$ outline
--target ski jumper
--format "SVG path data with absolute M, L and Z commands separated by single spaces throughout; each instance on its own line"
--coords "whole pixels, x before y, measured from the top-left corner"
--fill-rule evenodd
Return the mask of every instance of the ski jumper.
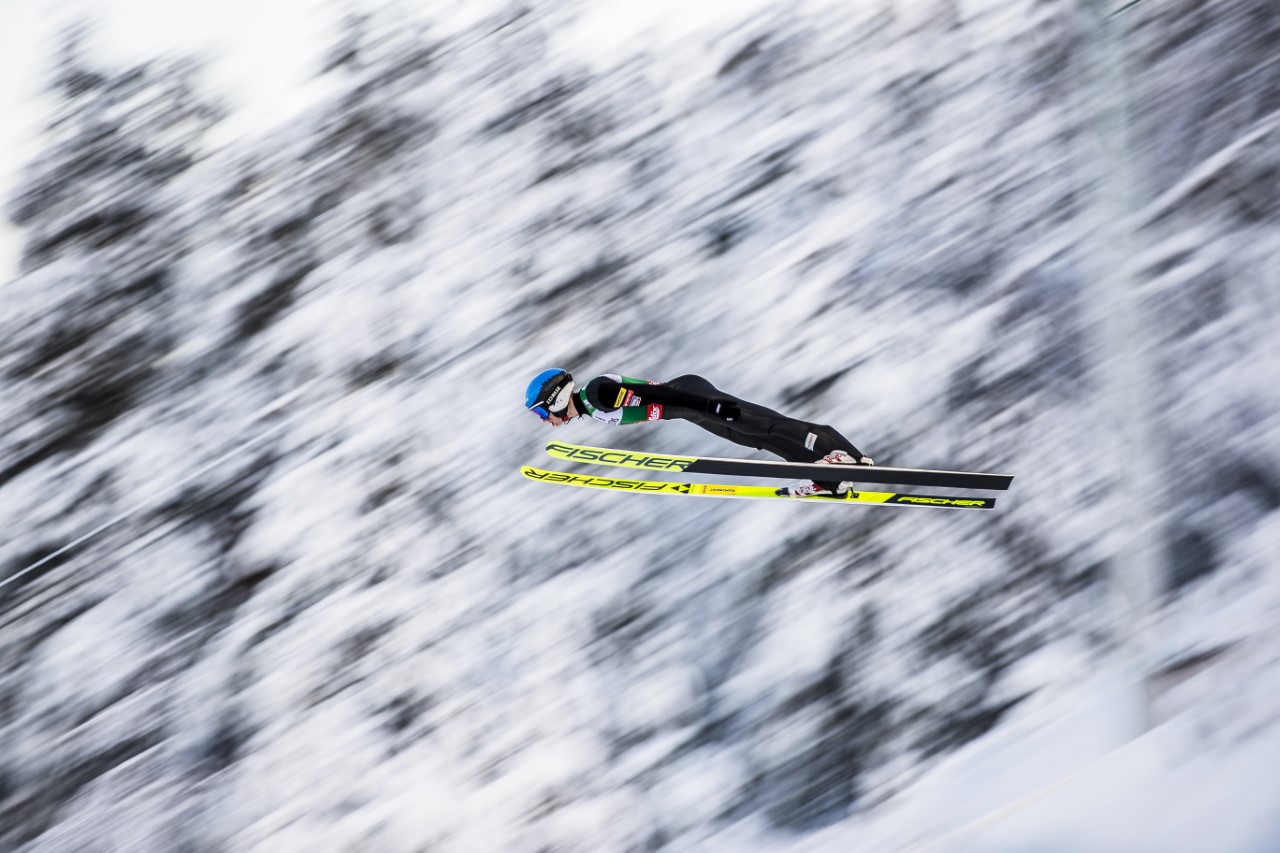
M 673 419 L 686 420 L 733 443 L 769 452 L 791 462 L 816 462 L 834 450 L 844 450 L 856 459 L 862 456 L 852 443 L 832 427 L 794 419 L 760 405 L 723 393 L 700 375 L 683 375 L 664 383 L 607 374 L 594 378 L 573 394 L 579 411 L 605 423 L 624 424 Z M 730 421 L 711 413 L 714 405 L 730 403 L 738 410 Z

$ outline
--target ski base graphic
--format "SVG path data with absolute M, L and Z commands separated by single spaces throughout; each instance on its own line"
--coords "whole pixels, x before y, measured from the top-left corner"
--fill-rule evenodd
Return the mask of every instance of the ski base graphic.
M 775 487 L 770 486 L 635 480 L 546 470 L 523 465 L 520 472 L 528 479 L 549 483 L 622 492 L 727 498 L 820 502 L 905 507 L 934 507 L 958 509 L 993 509 L 996 502 L 994 498 L 937 496 L 933 495 L 909 495 L 891 492 L 863 491 L 852 491 L 843 495 L 795 497 L 784 494 L 780 495 Z

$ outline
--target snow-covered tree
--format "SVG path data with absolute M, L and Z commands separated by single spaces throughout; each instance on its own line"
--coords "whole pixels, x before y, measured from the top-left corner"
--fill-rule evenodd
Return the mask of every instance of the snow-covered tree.
M 6 287 L 0 334 L 0 381 L 11 418 L 0 438 L 0 484 L 55 455 L 84 448 L 126 411 L 142 402 L 153 389 L 160 362 L 175 344 L 173 270 L 190 244 L 190 229 L 172 212 L 179 203 L 171 188 L 201 158 L 201 140 L 219 114 L 195 89 L 196 67 L 186 62 L 157 62 L 119 70 L 99 69 L 86 54 L 83 30 L 69 31 L 56 65 L 51 95 L 57 104 L 43 152 L 26 170 L 8 209 L 12 221 L 26 230 L 21 275 Z

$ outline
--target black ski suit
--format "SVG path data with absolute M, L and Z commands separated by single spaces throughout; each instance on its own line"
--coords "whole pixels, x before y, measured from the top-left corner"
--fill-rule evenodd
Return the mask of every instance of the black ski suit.
M 845 450 L 856 460 L 863 455 L 852 443 L 832 427 L 791 418 L 763 406 L 722 392 L 702 376 L 687 374 L 663 383 L 654 383 L 612 375 L 597 376 L 576 394 L 579 410 L 594 418 L 612 423 L 631 423 L 647 420 L 683 419 L 735 444 L 767 451 L 791 462 L 815 462 L 835 450 Z

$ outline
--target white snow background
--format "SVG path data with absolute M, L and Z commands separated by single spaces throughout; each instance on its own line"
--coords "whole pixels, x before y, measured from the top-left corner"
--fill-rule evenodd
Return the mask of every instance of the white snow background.
M 844 4 L 438 4 L 345 24 L 336 4 L 231 2 L 196 7 L 117 2 L 5 6 L 6 121 L 0 143 L 8 218 L 0 334 L 0 848 L 20 850 L 1272 850 L 1280 845 L 1279 484 L 1276 98 L 1280 93 L 1280 14 L 1266 2 L 1137 4 L 1123 14 L 1133 78 L 1134 284 L 1153 339 L 1161 491 L 1136 497 L 1120 479 L 1092 285 L 1105 177 L 1081 140 L 1100 119 L 1084 65 L 1090 51 L 1086 4 L 1021 0 Z M 662 378 L 697 371 L 733 393 L 836 426 L 882 463 L 1015 472 L 995 514 L 700 501 L 553 489 L 518 477 L 552 434 L 520 409 L 524 381 L 546 365 Z M 1127 613 L 1116 596 L 1134 517 L 1152 520 L 1166 575 L 1148 636 L 1149 732 L 1136 731 Z M 616 429 L 575 423 L 554 435 L 583 443 L 729 455 L 734 449 L 683 423 Z M 59 32 L 87 15 L 99 26 L 58 66 Z M 66 72 L 60 97 L 37 83 L 53 67 Z

